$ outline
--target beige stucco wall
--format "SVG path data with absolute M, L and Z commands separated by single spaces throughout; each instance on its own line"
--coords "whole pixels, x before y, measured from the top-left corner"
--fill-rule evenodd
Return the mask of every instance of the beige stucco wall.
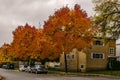
M 106 69 L 108 60 L 108 56 L 110 56 L 109 52 L 109 48 L 112 47 L 114 47 L 115 48 L 115 52 L 116 54 L 116 44 L 115 40 L 106 40 L 108 41 L 104 40 L 104 45 L 102 46 L 94 46 L 93 44 L 91 48 L 87 48 L 86 47 L 85 52 L 81 51 L 79 53 L 76 49 L 72 49 L 74 50 L 70 53 L 71 55 L 74 54 L 74 59 L 71 59 L 67 60 L 68 67 L 68 71 L 83 71 L 83 72 L 87 70 L 99 70 Z M 94 52 L 103 53 L 104 55 L 104 59 L 93 59 L 91 56 L 91 54 Z M 61 55 L 60 61 L 61 65 L 61 70 L 64 70 L 65 69 L 64 56 L 62 53 Z M 84 68 L 81 68 L 81 64 L 82 66 Z
M 61 54 L 60 57 L 60 69 L 63 70 L 64 70 L 65 66 L 64 63 L 65 65 L 64 58 L 64 54 Z
M 95 46 L 93 45 L 91 49 L 88 49 L 88 53 L 86 53 L 87 57 L 85 58 L 87 59 L 86 68 L 88 70 L 99 70 L 106 69 L 107 68 L 108 56 L 110 56 L 109 52 L 109 48 L 112 47 L 114 47 L 116 51 L 115 41 L 113 40 L 108 40 L 110 41 L 105 42 L 107 41 L 104 41 L 104 45 L 102 46 Z M 104 58 L 102 59 L 93 59 L 92 57 L 92 53 L 94 52 L 99 53 L 103 53 L 104 54 Z M 115 51 L 115 53 L 116 53 L 116 52 Z
M 67 70 L 70 71 L 77 71 L 78 67 L 79 67 L 78 64 L 79 63 L 78 58 L 77 50 L 75 49 L 74 49 L 68 54 L 70 55 L 70 59 L 67 59 Z M 65 63 L 64 54 L 61 54 L 60 61 L 61 70 L 65 70 Z M 71 58 L 72 55 L 74 55 L 74 59 Z M 67 54 L 66 53 L 66 55 L 67 55 Z
M 79 57 L 78 55 L 79 59 L 79 64 L 78 64 L 79 66 L 79 70 L 83 72 L 87 71 L 86 70 L 86 61 L 87 63 L 86 58 L 86 53 L 85 53 L 81 51 L 80 53 L 79 51 Z

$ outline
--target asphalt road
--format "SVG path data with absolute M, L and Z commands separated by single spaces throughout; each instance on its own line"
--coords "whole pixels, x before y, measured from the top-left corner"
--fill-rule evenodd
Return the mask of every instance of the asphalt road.
M 87 77 L 73 76 L 64 76 L 56 75 L 42 74 L 35 74 L 31 73 L 21 72 L 13 70 L 0 69 L 0 75 L 4 76 L 6 79 L 7 80 L 120 80 L 120 79 L 107 78 L 99 77 Z

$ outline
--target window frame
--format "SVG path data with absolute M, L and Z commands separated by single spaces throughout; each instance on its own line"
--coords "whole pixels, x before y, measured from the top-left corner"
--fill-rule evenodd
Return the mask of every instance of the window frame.
M 104 59 L 104 55 L 105 57 L 104 53 L 100 53 L 94 52 L 91 54 L 91 58 L 94 59 Z M 94 54 L 95 54 L 100 57 L 98 57 L 98 58 L 93 56 L 95 55 Z M 102 55 L 102 58 L 101 56 L 98 55 Z
M 73 53 L 71 56 L 72 61 L 73 60 L 75 59 L 75 55 Z
M 66 54 L 66 60 L 71 60 L 71 55 L 70 54 Z
M 109 50 L 109 54 L 111 55 L 115 55 L 115 48 L 114 47 L 110 47 Z M 111 53 L 111 51 L 112 51 L 112 52 Z
M 95 40 L 94 42 L 93 40 L 93 45 L 96 46 L 104 46 L 104 41 L 100 40 Z
M 80 64 L 80 69 L 85 69 L 85 65 L 84 64 Z

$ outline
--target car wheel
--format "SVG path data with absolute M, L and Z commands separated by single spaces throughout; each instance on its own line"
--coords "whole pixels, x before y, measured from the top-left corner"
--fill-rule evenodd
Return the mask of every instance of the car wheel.
M 37 70 L 35 73 L 38 74 Z

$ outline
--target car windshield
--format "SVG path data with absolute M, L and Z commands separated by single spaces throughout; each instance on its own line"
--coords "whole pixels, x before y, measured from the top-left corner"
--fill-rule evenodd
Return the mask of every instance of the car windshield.
M 43 65 L 36 65 L 36 68 L 45 68 L 45 66 Z
M 40 68 L 45 68 L 45 66 L 43 65 L 41 65 Z

